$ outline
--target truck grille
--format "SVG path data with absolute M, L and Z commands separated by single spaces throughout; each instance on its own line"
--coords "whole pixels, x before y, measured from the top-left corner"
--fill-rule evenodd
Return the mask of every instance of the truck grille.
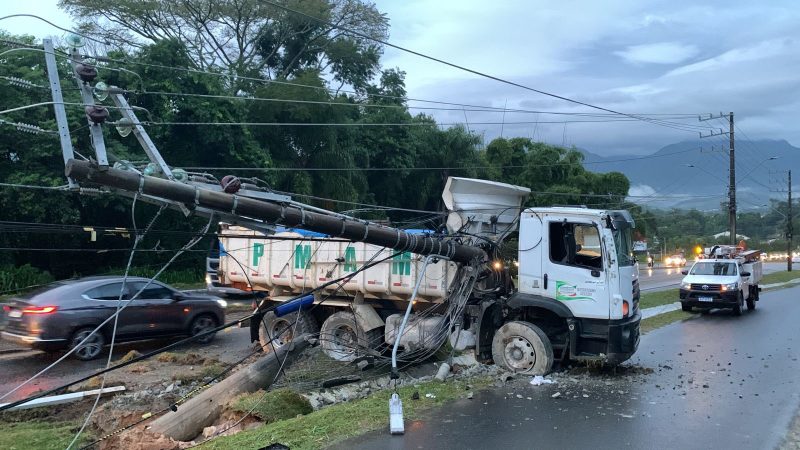
M 692 285 L 691 283 L 691 290 L 696 291 L 720 291 L 721 289 L 721 285 L 719 284 L 697 284 L 693 283 Z

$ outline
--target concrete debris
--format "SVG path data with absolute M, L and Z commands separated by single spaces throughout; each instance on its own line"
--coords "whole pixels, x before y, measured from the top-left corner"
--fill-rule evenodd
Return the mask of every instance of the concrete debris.
M 532 377 L 530 381 L 530 384 L 535 386 L 539 386 L 545 384 L 552 384 L 556 382 L 552 380 L 541 376 L 539 375 L 535 375 L 537 376 Z
M 558 398 L 562 396 L 561 392 L 557 392 L 550 396 L 553 398 Z
M 430 393 L 426 393 L 425 396 L 427 398 L 434 399 L 437 397 L 434 394 Z
M 466 398 L 469 399 L 473 399 L 474 395 L 473 396 L 473 392 L 468 392 Z

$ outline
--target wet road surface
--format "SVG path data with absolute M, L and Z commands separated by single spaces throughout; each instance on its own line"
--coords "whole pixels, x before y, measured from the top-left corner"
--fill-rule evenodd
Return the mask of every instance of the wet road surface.
M 6 352 L 0 351 L 0 396 L 4 395 L 32 376 L 58 359 L 63 353 L 48 354 L 40 351 Z M 104 368 L 108 355 L 106 350 L 99 359 L 91 361 L 82 361 L 69 357 L 49 371 L 3 400 L 0 403 L 15 401 L 42 390 L 46 390 L 85 376 Z M 249 337 L 249 328 L 239 328 L 233 327 L 218 332 L 213 341 L 206 345 L 189 343 L 178 347 L 172 351 L 194 351 L 209 357 L 217 358 L 224 363 L 232 363 L 252 352 Z M 115 345 L 112 364 L 131 350 L 147 353 L 182 339 L 180 338 L 153 340 Z
M 665 327 L 643 336 L 638 352 L 630 363 L 655 370 L 649 375 L 583 376 L 559 375 L 555 385 L 530 386 L 526 376 L 518 382 L 475 394 L 472 400 L 459 400 L 429 414 L 426 419 L 406 423 L 406 435 L 392 437 L 386 429 L 346 442 L 335 448 L 350 449 L 404 449 L 481 448 L 526 449 L 534 448 L 751 449 L 773 448 L 781 442 L 800 402 L 800 287 L 764 293 L 756 311 L 736 317 L 725 311 L 714 311 Z

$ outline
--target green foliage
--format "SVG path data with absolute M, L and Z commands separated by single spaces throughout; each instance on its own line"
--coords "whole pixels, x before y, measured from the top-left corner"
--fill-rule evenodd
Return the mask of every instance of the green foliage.
M 78 429 L 76 424 L 68 422 L 57 422 L 29 421 L 18 423 L 0 423 L 0 448 L 8 450 L 53 450 L 67 448 Z M 75 443 L 78 447 L 86 440 L 86 433 L 83 437 Z
M 234 410 L 244 413 L 253 410 L 253 415 L 266 423 L 271 423 L 311 413 L 313 409 L 307 399 L 299 394 L 289 389 L 278 389 L 269 392 L 259 391 L 252 393 L 242 395 L 233 400 L 231 405 Z
M 10 266 L 0 267 L 0 292 L 14 291 L 26 288 L 32 286 L 37 286 L 49 283 L 53 281 L 53 277 L 47 272 L 35 268 L 28 264 L 18 267 Z

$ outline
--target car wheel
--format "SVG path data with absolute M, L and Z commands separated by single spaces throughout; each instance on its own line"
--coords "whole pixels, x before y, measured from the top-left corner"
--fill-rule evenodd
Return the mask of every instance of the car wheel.
M 550 372 L 554 359 L 551 341 L 539 327 L 527 322 L 513 321 L 505 324 L 496 331 L 492 343 L 492 354 L 494 362 L 502 368 L 511 372 L 535 375 L 544 375 Z
M 105 344 L 105 339 L 100 331 L 91 334 L 95 329 L 91 327 L 87 327 L 78 330 L 74 333 L 71 339 L 69 349 L 74 350 L 73 353 L 76 358 L 83 361 L 87 361 L 95 359 L 100 355 Z
M 739 316 L 743 315 L 744 305 L 744 301 L 743 294 L 739 291 L 737 304 L 734 306 L 733 311 L 734 315 Z
M 263 316 L 259 329 L 259 341 L 263 352 L 268 353 L 281 347 L 291 342 L 295 336 L 299 336 L 303 334 L 313 334 L 318 332 L 318 327 L 316 322 L 313 317 L 301 311 L 294 312 L 277 318 L 274 312 L 270 311 Z
M 190 335 L 193 337 L 212 330 L 218 326 L 216 321 L 211 315 L 200 315 L 191 321 L 190 330 Z M 201 344 L 205 344 L 210 342 L 214 339 L 216 332 L 210 333 L 196 339 L 194 341 Z
M 692 310 L 692 307 L 689 305 L 685 303 L 681 303 L 681 307 L 682 311 L 689 312 L 693 311 Z

